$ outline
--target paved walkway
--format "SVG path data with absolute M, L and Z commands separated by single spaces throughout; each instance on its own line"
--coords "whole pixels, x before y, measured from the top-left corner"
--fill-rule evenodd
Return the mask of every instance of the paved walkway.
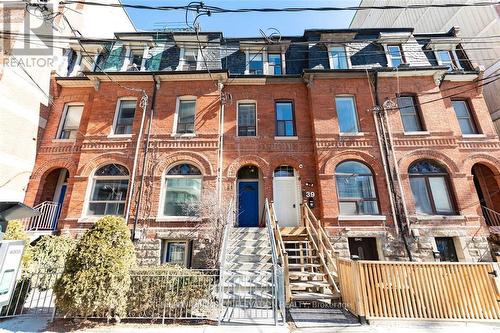
M 167 325 L 135 324 L 101 325 L 91 328 L 75 330 L 72 332 L 85 333 L 97 332 L 110 333 L 126 333 L 130 332 L 147 333 L 159 332 L 180 333 L 297 333 L 333 333 L 337 332 L 342 333 L 392 333 L 396 332 L 407 333 L 495 333 L 500 333 L 500 321 L 496 323 L 471 323 L 459 322 L 455 323 L 443 322 L 435 322 L 431 323 L 427 322 L 403 321 L 379 321 L 371 323 L 373 325 L 318 328 L 293 328 L 286 326 L 278 326 L 258 325 L 248 326 L 242 325 L 238 326 L 234 325 L 211 326 L 205 325 Z M 25 317 L 16 318 L 0 321 L 0 333 L 15 332 L 27 333 L 36 332 L 63 332 L 69 329 L 63 326 L 61 327 L 56 326 L 49 330 L 45 329 L 49 325 L 48 318 Z

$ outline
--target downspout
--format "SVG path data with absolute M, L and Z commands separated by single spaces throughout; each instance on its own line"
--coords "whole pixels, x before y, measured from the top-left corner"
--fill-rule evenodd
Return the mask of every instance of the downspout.
M 223 98 L 223 93 L 224 85 L 221 81 L 218 84 L 219 91 L 220 105 L 219 128 L 219 143 L 218 160 L 217 165 L 218 163 L 217 172 L 217 194 L 218 210 L 221 210 L 222 201 L 222 197 L 223 189 L 222 191 L 223 181 L 223 157 L 224 149 L 223 151 L 224 139 L 224 127 L 225 105 L 225 98 Z
M 135 188 L 135 178 L 137 170 L 137 161 L 139 152 L 140 144 L 142 138 L 144 125 L 148 102 L 148 96 L 143 90 L 143 95 L 140 101 L 140 105 L 143 109 L 140 128 L 137 137 L 135 150 L 133 162 L 132 172 L 130 180 L 130 186 L 125 214 L 125 220 L 127 224 L 130 216 L 130 210 Z M 133 240 L 133 234 L 132 237 Z
M 159 89 L 160 83 L 159 79 L 154 75 L 153 76 L 154 83 L 153 90 L 151 106 L 148 123 L 148 127 L 147 136 L 144 148 L 144 156 L 142 166 L 141 180 L 140 180 L 138 192 L 138 198 L 135 212 L 133 228 L 132 235 L 132 240 L 134 240 L 136 232 L 139 214 L 142 199 L 143 189 L 144 180 L 146 171 L 147 161 L 148 156 L 152 125 L 154 113 L 156 97 L 157 90 Z
M 404 246 L 410 261 L 414 261 L 414 260 L 407 237 L 407 233 L 405 231 L 405 225 L 403 219 L 407 219 L 406 211 L 406 207 L 401 186 L 399 172 L 393 148 L 389 124 L 386 132 L 385 126 L 382 124 L 390 122 L 386 116 L 386 111 L 382 104 L 381 107 L 378 91 L 378 72 L 375 70 L 375 81 L 374 85 L 375 93 L 375 100 L 376 104 L 380 108 L 374 113 L 374 118 L 376 122 L 377 132 L 379 143 L 383 140 L 384 147 L 382 157 L 385 168 L 385 173 L 387 177 L 391 199 L 391 203 L 395 204 L 396 207 L 395 212 L 396 218 L 395 222 L 400 231 L 400 233 L 403 239 Z M 399 202 L 395 184 L 394 185 L 393 173 L 388 162 L 390 157 L 389 154 L 391 154 L 394 162 L 394 172 L 396 173 L 396 177 L 399 183 L 399 189 L 401 196 L 401 202 Z M 380 138 L 380 134 L 378 126 L 378 117 L 380 119 L 381 123 L 382 138 Z M 391 153 L 389 153 L 389 147 L 391 147 Z

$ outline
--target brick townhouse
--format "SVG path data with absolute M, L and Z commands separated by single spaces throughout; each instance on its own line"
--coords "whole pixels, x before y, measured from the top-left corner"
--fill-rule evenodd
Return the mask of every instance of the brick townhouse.
M 273 38 L 226 38 L 220 33 L 159 32 L 117 33 L 114 43 L 83 40 L 67 52 L 68 76 L 52 78 L 52 94 L 54 98 L 25 199 L 31 205 L 54 201 L 57 215 L 43 228 L 75 235 L 90 227 L 99 216 L 111 214 L 126 216 L 131 229 L 135 228 L 138 247 L 144 249 L 143 263 L 173 262 L 195 267 L 204 265 L 196 258 L 203 249 L 198 240 L 200 218 L 183 209 L 187 201 L 212 200 L 234 201 L 238 227 L 262 227 L 261 214 L 266 199 L 273 200 L 280 227 L 301 226 L 301 204 L 307 204 L 322 223 L 339 255 L 381 260 L 468 261 L 491 260 L 491 238 L 500 223 L 500 145 L 482 95 L 483 72 L 468 60 L 455 29 L 439 34 L 414 34 L 412 29 L 361 29 L 357 30 L 306 30 L 302 36 Z M 144 93 L 148 96 L 145 113 L 140 103 Z

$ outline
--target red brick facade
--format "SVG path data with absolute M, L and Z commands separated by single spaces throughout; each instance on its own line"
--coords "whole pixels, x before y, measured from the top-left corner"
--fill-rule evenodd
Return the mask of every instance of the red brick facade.
M 364 74 L 349 78 L 324 75 L 307 80 L 293 78 L 247 81 L 227 79 L 222 90 L 232 96 L 232 102 L 224 105 L 223 188 L 226 198 L 235 196 L 236 174 L 240 167 L 251 164 L 257 166 L 261 173 L 262 198 L 273 198 L 273 170 L 282 165 L 292 166 L 299 175 L 301 190 L 316 192 L 314 212 L 327 228 L 334 245 L 343 256 L 349 255 L 347 237 L 377 237 L 380 259 L 407 259 L 407 254 L 402 245 L 401 236 L 393 217 L 388 186 L 372 110 L 376 103 L 370 82 Z M 455 245 L 463 244 L 457 251 L 461 260 L 477 260 L 489 258 L 489 251 L 483 247 L 489 232 L 483 219 L 471 169 L 478 162 L 492 170 L 498 191 L 500 183 L 500 144 L 480 90 L 458 88 L 465 83 L 446 81 L 437 84 L 432 76 L 402 77 L 380 77 L 377 86 L 380 101 L 395 100 L 398 91 L 417 95 L 425 131 L 417 135 L 405 135 L 399 111 L 387 111 L 410 225 L 410 233 L 417 229 L 409 245 L 418 260 L 432 260 L 433 237 L 449 236 L 457 238 Z M 85 207 L 89 190 L 89 179 L 99 166 L 113 162 L 132 170 L 136 138 L 141 122 L 141 108 L 136 108 L 132 137 L 114 137 L 110 135 L 118 98 L 142 96 L 139 92 L 128 90 L 112 82 L 103 81 L 96 87 L 83 79 L 72 83 L 52 81 L 57 91 L 40 147 L 25 203 L 32 205 L 47 199 L 42 193 L 50 172 L 58 168 L 65 168 L 69 171 L 68 186 L 58 227 L 63 232 L 76 233 L 91 226 L 92 220 L 85 219 Z M 145 191 L 141 207 L 139 227 L 144 227 L 148 238 L 162 238 L 162 232 L 189 230 L 194 222 L 157 220 L 164 171 L 177 162 L 189 162 L 197 166 L 203 174 L 203 193 L 211 193 L 216 188 L 219 121 L 221 106 L 217 85 L 206 76 L 203 80 L 181 79 L 161 81 L 155 103 Z M 365 163 L 373 172 L 381 219 L 340 219 L 335 177 L 335 167 L 344 160 L 356 160 Z M 457 214 L 449 218 L 438 216 L 423 219 L 415 214 L 415 207 L 409 183 L 408 168 L 415 160 L 432 160 L 444 166 L 449 174 L 450 186 Z M 196 137 L 186 138 L 172 136 L 177 100 L 180 96 L 196 96 Z M 339 95 L 354 95 L 360 130 L 357 135 L 340 135 L 334 97 Z M 275 138 L 275 103 L 278 99 L 293 101 L 297 138 L 290 140 Z M 74 141 L 55 139 L 66 103 L 82 103 L 84 108 L 78 135 Z M 481 134 L 468 137 L 462 135 L 449 98 L 442 98 L 451 95 L 468 100 Z M 237 137 L 237 101 L 254 101 L 257 106 L 257 137 Z M 151 105 L 154 81 L 120 81 L 123 86 L 146 90 Z M 136 191 L 140 179 L 143 151 L 141 146 L 136 183 Z M 131 217 L 137 208 L 132 204 Z M 499 200 L 499 193 L 493 200 Z

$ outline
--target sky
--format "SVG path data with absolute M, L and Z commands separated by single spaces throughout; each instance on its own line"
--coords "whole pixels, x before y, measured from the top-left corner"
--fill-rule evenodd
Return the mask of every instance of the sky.
M 294 13 L 235 13 L 215 14 L 209 17 L 204 16 L 199 19 L 201 30 L 206 32 L 210 31 L 223 32 L 225 37 L 239 37 L 260 36 L 259 29 L 266 30 L 270 28 L 278 29 L 282 36 L 289 36 L 302 35 L 305 29 L 321 28 L 325 29 L 342 28 L 348 28 L 354 14 L 354 11 L 312 12 L 305 11 Z M 342 7 L 359 5 L 360 0 L 247 0 L 206 0 L 204 4 L 227 8 L 254 8 L 313 7 L 320 7 L 331 6 Z M 185 28 L 185 11 L 158 11 L 134 9 L 127 9 L 128 12 L 138 31 L 161 29 L 166 27 L 175 28 Z M 187 5 L 189 0 L 180 1 L 176 0 L 121 0 L 126 4 L 139 4 L 156 6 L 167 5 Z M 191 22 L 193 17 L 191 14 Z

